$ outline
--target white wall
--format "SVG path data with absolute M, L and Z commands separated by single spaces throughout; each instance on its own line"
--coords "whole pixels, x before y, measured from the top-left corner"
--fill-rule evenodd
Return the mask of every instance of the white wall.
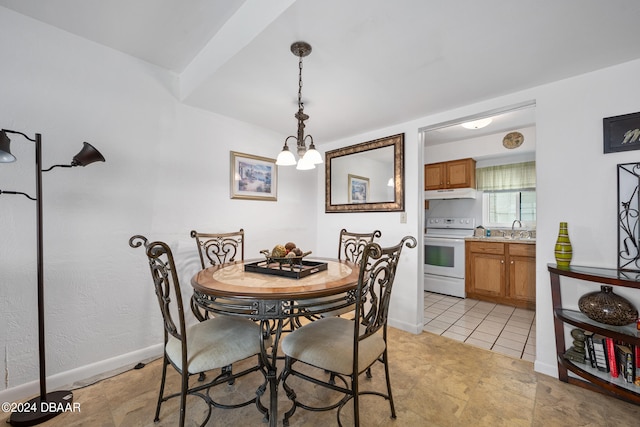
M 184 290 L 190 294 L 189 278 L 197 269 L 195 248 L 188 231 L 232 231 L 243 227 L 247 234 L 246 257 L 257 257 L 260 250 L 289 240 L 315 253 L 316 171 L 301 172 L 291 168 L 279 168 L 278 202 L 230 200 L 230 150 L 275 158 L 282 145 L 283 135 L 179 104 L 173 94 L 177 76 L 143 62 L 0 8 L 0 40 L 2 95 L 0 99 L 0 127 L 43 136 L 43 165 L 68 164 L 86 139 L 98 148 L 107 160 L 84 168 L 56 169 L 44 175 L 44 240 L 48 386 L 52 389 L 125 365 L 131 366 L 145 357 L 161 354 L 162 326 L 143 251 L 128 247 L 129 236 L 139 233 L 171 243 L 177 256 Z M 38 372 L 36 310 L 35 203 L 21 196 L 0 195 L 0 348 L 1 400 L 11 401 L 37 393 Z M 19 161 L 0 165 L 0 189 L 34 193 L 33 144 L 14 135 L 11 149 Z

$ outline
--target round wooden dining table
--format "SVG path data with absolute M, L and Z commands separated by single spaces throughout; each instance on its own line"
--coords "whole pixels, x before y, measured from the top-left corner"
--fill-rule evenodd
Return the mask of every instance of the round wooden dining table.
M 194 275 L 190 282 L 194 291 L 192 301 L 194 305 L 215 314 L 239 316 L 249 318 L 261 324 L 261 358 L 266 368 L 270 394 L 269 410 L 260 404 L 258 406 L 268 419 L 270 426 L 276 426 L 278 413 L 277 408 L 277 394 L 279 381 L 276 363 L 278 358 L 277 349 L 285 324 L 295 326 L 297 318 L 315 316 L 353 306 L 356 298 L 356 291 L 360 269 L 356 264 L 343 260 L 318 258 L 308 263 L 317 263 L 319 267 L 305 277 L 298 278 L 281 276 L 276 272 L 267 273 L 247 270 L 255 267 L 257 260 L 241 261 L 208 267 Z M 272 337 L 272 345 L 266 349 L 265 338 Z M 281 266 L 286 270 L 288 266 Z

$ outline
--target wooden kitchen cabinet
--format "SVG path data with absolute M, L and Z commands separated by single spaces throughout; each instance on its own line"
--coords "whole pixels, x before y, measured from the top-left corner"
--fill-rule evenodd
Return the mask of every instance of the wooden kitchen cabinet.
M 475 188 L 475 160 L 470 158 L 452 161 L 428 164 L 424 165 L 425 186 L 425 190 L 453 189 L 456 188 Z
M 475 299 L 531 309 L 535 309 L 535 244 L 529 243 L 510 243 L 499 241 L 467 241 L 465 246 L 466 256 L 466 264 L 465 285 L 467 297 Z
M 509 287 L 508 292 L 509 297 L 533 309 L 535 308 L 535 274 L 536 270 L 535 261 L 535 245 L 531 244 L 514 244 L 507 244 L 509 253 L 508 260 L 509 279 L 508 284 Z

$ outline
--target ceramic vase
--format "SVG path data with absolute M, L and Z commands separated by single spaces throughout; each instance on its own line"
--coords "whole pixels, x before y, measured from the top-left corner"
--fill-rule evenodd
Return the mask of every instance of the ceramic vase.
M 558 268 L 568 269 L 572 258 L 572 246 L 569 238 L 567 222 L 560 222 L 559 234 L 555 246 L 555 256 Z
M 602 285 L 600 291 L 591 292 L 584 295 L 579 299 L 578 304 L 579 310 L 592 320 L 609 325 L 621 326 L 636 322 L 638 318 L 638 312 L 631 302 L 621 296 L 614 293 L 612 286 Z

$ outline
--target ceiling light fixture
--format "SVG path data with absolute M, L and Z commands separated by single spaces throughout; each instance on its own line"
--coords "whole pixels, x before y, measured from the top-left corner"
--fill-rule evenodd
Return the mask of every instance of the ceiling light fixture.
M 464 123 L 463 122 L 461 126 L 467 129 L 479 129 L 483 128 L 487 126 L 492 122 L 492 118 L 484 118 L 486 119 L 481 119 L 469 122 Z
M 299 41 L 292 44 L 290 49 L 293 54 L 299 57 L 299 79 L 298 102 L 298 110 L 294 117 L 298 120 L 297 135 L 288 136 L 285 140 L 285 143 L 282 150 L 276 159 L 276 164 L 282 166 L 288 166 L 296 164 L 295 156 L 289 149 L 287 142 L 292 138 L 296 140 L 297 153 L 299 158 L 296 169 L 303 170 L 314 169 L 316 164 L 323 163 L 322 157 L 316 149 L 311 135 L 304 135 L 304 130 L 305 126 L 304 121 L 308 119 L 308 115 L 304 113 L 304 105 L 301 100 L 302 80 L 302 71 L 303 65 L 302 58 L 310 54 L 312 49 L 310 45 L 305 42 Z M 305 146 L 308 138 L 310 142 L 309 149 Z

